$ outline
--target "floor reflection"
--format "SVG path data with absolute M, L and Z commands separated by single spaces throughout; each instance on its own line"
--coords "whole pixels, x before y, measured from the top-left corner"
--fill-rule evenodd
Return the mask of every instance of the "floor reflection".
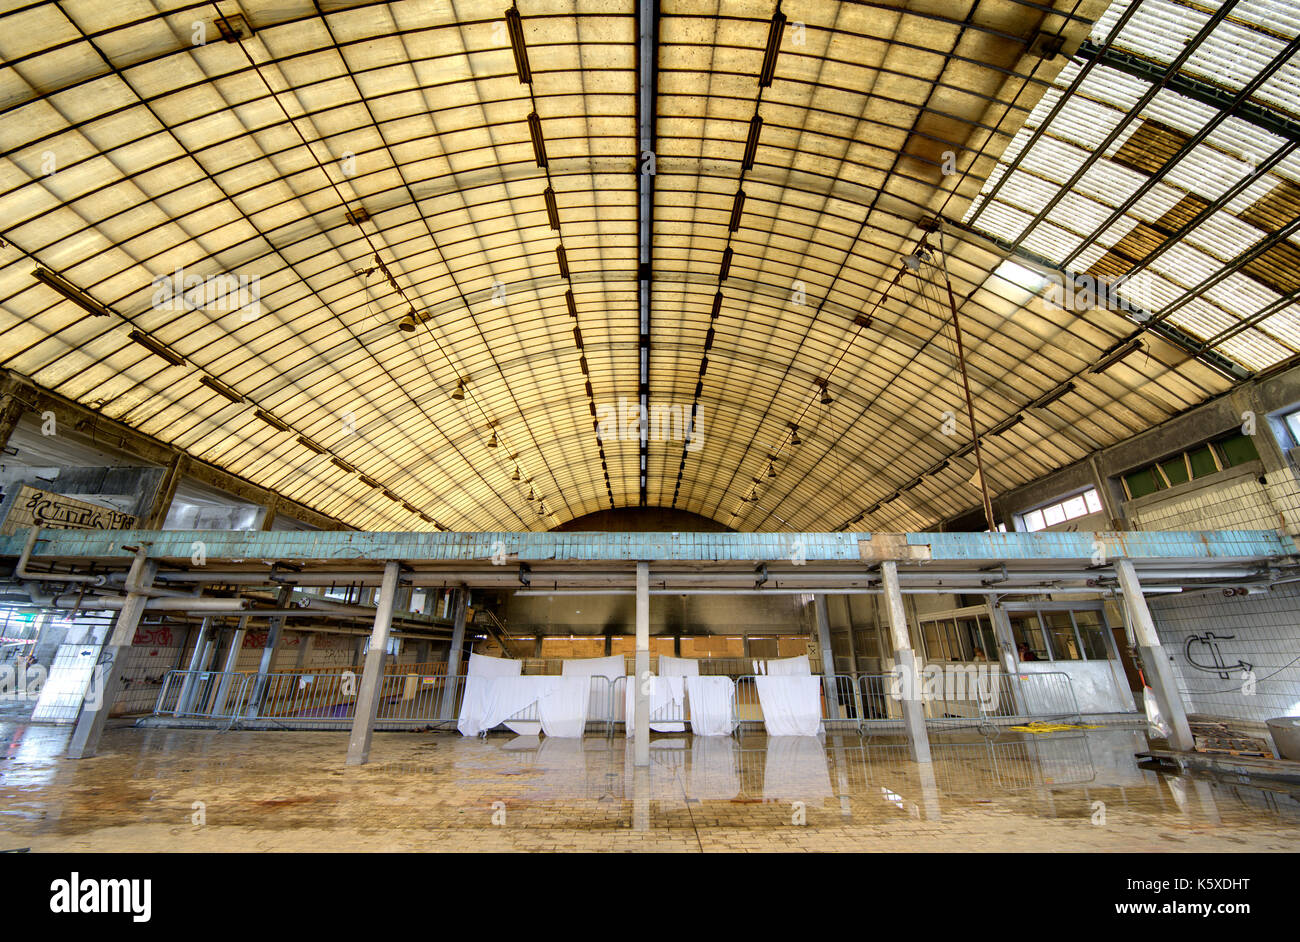
M 1154 772 L 1139 766 L 1134 754 L 1147 746 L 1142 730 L 1111 728 L 1034 735 L 1005 732 L 991 739 L 971 730 L 934 736 L 931 763 L 917 765 L 900 737 L 843 734 L 803 737 L 657 735 L 652 741 L 649 768 L 634 768 L 632 747 L 623 737 L 572 739 L 498 736 L 479 741 L 448 734 L 378 734 L 368 766 L 343 765 L 345 738 L 333 733 L 214 732 L 158 729 L 111 729 L 100 757 L 79 762 L 65 759 L 67 728 L 0 723 L 0 845 L 43 849 L 296 848 L 326 839 L 343 847 L 432 846 L 448 849 L 606 849 L 619 846 L 679 850 L 793 849 L 948 849 L 957 840 L 963 849 L 1297 849 L 1300 803 L 1287 789 Z M 195 801 L 206 808 L 207 829 L 188 827 Z

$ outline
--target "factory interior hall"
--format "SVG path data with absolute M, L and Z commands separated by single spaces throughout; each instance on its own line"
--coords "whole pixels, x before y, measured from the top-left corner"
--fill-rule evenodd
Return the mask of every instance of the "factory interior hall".
M 1040 854 L 1197 855 L 1225 862 L 1300 849 L 1300 0 L 6 0 L 0 27 L 0 851 L 74 856 L 72 887 L 101 854 L 290 852 L 1017 853 L 1027 887 Z M 1246 884 L 1215 888 L 1214 905 L 1259 906 Z M 1131 881 L 1098 892 L 1106 906 L 1151 889 Z

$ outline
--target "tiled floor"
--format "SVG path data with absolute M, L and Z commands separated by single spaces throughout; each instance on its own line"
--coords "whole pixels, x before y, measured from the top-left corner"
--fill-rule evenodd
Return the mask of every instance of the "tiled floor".
M 340 733 L 218 732 L 120 728 L 107 731 L 98 757 L 78 761 L 63 759 L 67 728 L 0 723 L 0 849 L 28 847 L 35 851 L 387 850 L 878 851 L 1120 850 L 1300 851 L 1300 802 L 1287 793 L 1203 779 L 1164 776 L 1138 768 L 1132 754 L 1146 745 L 1140 730 L 1106 729 L 1031 737 L 1007 732 L 992 742 L 975 733 L 937 738 L 930 772 L 909 761 L 900 742 L 851 736 L 804 739 L 660 737 L 653 742 L 651 768 L 635 771 L 624 739 L 465 739 L 453 734 L 377 734 L 368 766 L 345 766 L 346 735 Z

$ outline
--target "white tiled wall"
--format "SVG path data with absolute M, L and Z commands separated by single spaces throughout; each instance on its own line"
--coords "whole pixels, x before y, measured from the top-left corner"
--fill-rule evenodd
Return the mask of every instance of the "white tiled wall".
M 1152 530 L 1208 530 L 1277 529 L 1282 523 L 1268 489 L 1258 481 L 1259 471 L 1252 473 L 1239 473 L 1201 485 L 1185 485 L 1169 493 L 1129 502 L 1129 519 L 1133 529 Z M 1276 485 L 1279 495 L 1285 490 L 1285 485 L 1280 483 Z M 1295 486 L 1293 476 L 1285 470 L 1282 474 L 1292 478 L 1291 487 Z
M 1160 640 L 1173 660 L 1179 686 L 1189 712 L 1259 721 L 1273 717 L 1300 714 L 1300 583 L 1264 594 L 1226 598 L 1219 591 L 1148 599 Z M 1186 644 L 1191 635 L 1203 639 L 1212 632 L 1222 662 L 1231 666 L 1241 660 L 1250 664 L 1256 680 L 1256 691 L 1250 695 L 1243 692 L 1243 669 L 1228 670 L 1228 678 L 1190 666 Z M 1194 642 L 1190 652 L 1193 659 L 1204 664 L 1214 664 L 1210 651 L 1203 643 Z

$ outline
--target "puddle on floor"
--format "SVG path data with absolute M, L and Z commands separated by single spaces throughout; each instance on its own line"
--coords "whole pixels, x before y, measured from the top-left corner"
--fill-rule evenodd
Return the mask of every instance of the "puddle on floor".
M 1037 735 L 1004 732 L 991 740 L 972 730 L 933 736 L 931 765 L 914 764 L 898 737 L 721 737 L 661 736 L 652 740 L 650 767 L 634 769 L 630 744 L 621 736 L 577 740 L 500 736 L 474 740 L 447 733 L 376 733 L 369 765 L 345 766 L 346 735 L 338 732 L 252 732 L 118 728 L 106 731 L 99 756 L 85 760 L 64 759 L 69 728 L 5 723 L 0 725 L 0 847 L 30 846 L 35 850 L 635 850 L 1234 851 L 1300 850 L 1300 789 L 1163 773 L 1139 767 L 1135 754 L 1147 748 L 1141 729 L 1108 728 Z

